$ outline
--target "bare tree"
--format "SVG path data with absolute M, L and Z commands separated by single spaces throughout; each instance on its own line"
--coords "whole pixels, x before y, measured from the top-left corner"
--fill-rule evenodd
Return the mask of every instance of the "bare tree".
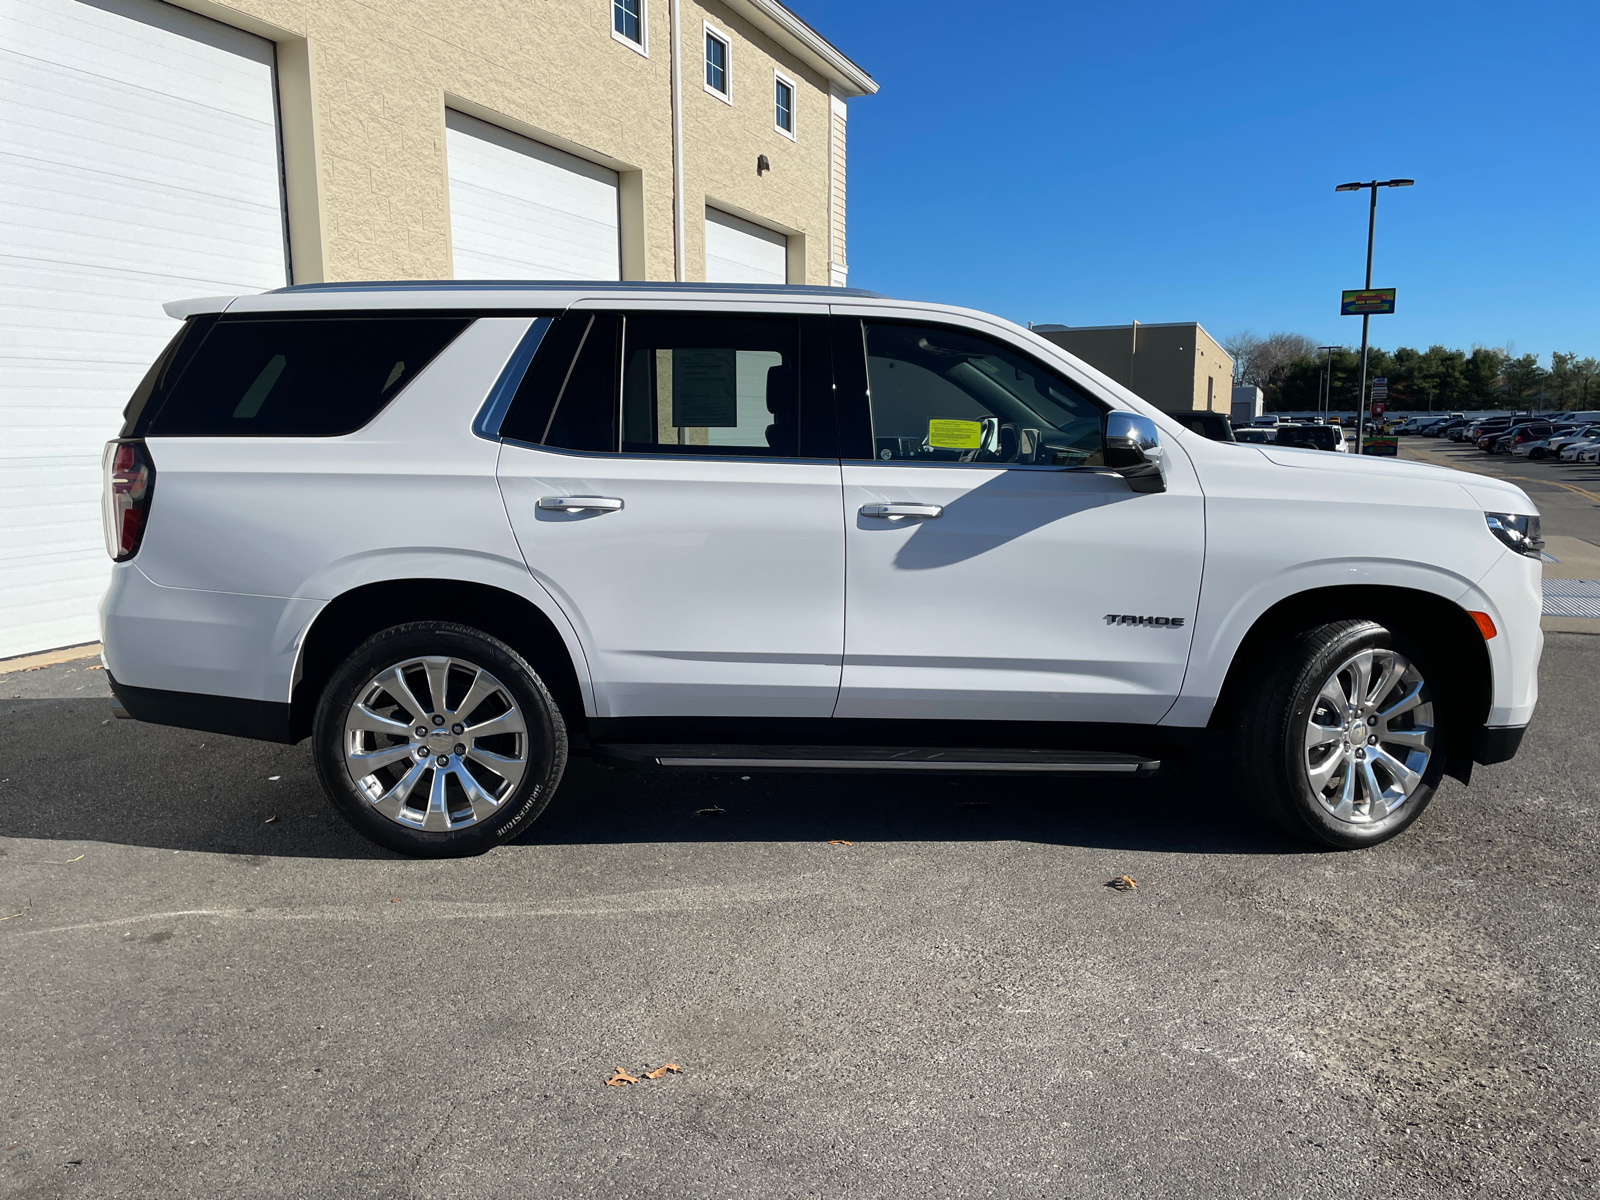
M 1261 338 L 1246 330 L 1225 340 L 1222 347 L 1234 358 L 1234 374 L 1236 383 L 1256 386 L 1269 394 L 1279 384 L 1292 366 L 1300 361 L 1315 358 L 1318 343 L 1304 335 L 1280 332 Z
M 1224 339 L 1221 344 L 1225 352 L 1231 357 L 1233 364 L 1233 382 L 1236 387 L 1246 383 L 1245 374 L 1249 363 L 1257 350 L 1262 343 L 1262 339 L 1248 329 L 1236 333 Z

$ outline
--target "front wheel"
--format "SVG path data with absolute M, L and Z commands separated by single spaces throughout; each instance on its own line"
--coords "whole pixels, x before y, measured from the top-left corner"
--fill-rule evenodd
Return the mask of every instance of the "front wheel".
M 1232 737 L 1232 754 L 1244 773 L 1243 786 L 1263 814 L 1288 834 L 1335 848 L 1360 848 L 1388 840 L 1417 819 L 1432 797 L 1445 768 L 1438 714 L 1425 652 L 1401 636 L 1372 621 L 1347 620 L 1309 629 L 1295 638 L 1245 702 Z
M 419 857 L 453 857 L 481 853 L 515 835 L 545 809 L 564 771 L 568 748 L 564 722 L 551 694 L 529 664 L 508 645 L 476 629 L 445 622 L 417 622 L 392 627 L 367 640 L 339 667 L 322 694 L 313 725 L 313 752 L 318 775 L 331 802 L 360 833 L 392 850 Z

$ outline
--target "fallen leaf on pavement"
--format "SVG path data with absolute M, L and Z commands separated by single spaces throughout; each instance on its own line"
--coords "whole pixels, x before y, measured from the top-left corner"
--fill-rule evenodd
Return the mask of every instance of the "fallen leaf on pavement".
M 94 665 L 83 668 L 87 671 L 99 671 L 104 669 L 104 667 L 100 665 Z
M 1113 888 L 1120 891 L 1136 890 L 1138 886 L 1137 881 L 1126 875 L 1122 875 L 1108 882 L 1106 886 Z
M 618 1065 L 614 1070 L 614 1075 L 604 1080 L 605 1086 L 616 1087 L 624 1086 L 638 1082 L 637 1078 L 629 1075 Z
M 644 1072 L 644 1078 L 652 1080 L 660 1079 L 669 1072 L 674 1073 L 681 1073 L 681 1068 L 675 1063 L 669 1062 L 656 1069 Z
M 853 844 L 851 841 L 839 839 L 834 839 L 827 842 L 828 845 L 852 846 Z

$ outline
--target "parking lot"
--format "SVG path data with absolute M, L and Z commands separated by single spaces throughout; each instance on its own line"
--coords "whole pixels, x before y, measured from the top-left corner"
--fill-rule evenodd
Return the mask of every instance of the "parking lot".
M 1596 1194 L 1600 956 L 1599 740 L 1600 622 L 1569 619 L 1547 635 L 1538 714 L 1517 759 L 1445 785 L 1422 820 L 1396 841 L 1353 854 L 1313 852 L 1256 828 L 1210 768 L 1134 785 L 629 774 L 577 760 L 549 812 L 514 843 L 475 860 L 416 863 L 379 851 L 347 828 L 323 801 L 305 749 L 110 720 L 104 674 L 87 658 L 0 677 L 8 735 L 0 764 L 0 1000 L 8 1091 L 0 1140 L 0 1197 L 215 1196 L 1572 1196 Z M 1402 455 L 1516 478 L 1541 507 L 1561 573 L 1600 555 L 1600 470 L 1488 457 L 1438 440 L 1402 439 Z M 639 1082 L 603 1086 L 618 1066 Z

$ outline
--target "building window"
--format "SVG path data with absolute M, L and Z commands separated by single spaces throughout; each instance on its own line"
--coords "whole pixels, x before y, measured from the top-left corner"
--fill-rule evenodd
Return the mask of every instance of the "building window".
M 730 45 L 727 36 L 716 30 L 708 22 L 705 26 L 705 89 L 725 101 L 731 103 L 730 68 Z
M 794 106 L 796 90 L 792 81 L 775 72 L 775 85 L 774 96 L 775 100 L 774 119 L 776 130 L 793 139 L 795 135 L 795 119 Z
M 645 53 L 645 0 L 612 0 L 613 27 L 612 34 L 614 39 L 641 53 Z

